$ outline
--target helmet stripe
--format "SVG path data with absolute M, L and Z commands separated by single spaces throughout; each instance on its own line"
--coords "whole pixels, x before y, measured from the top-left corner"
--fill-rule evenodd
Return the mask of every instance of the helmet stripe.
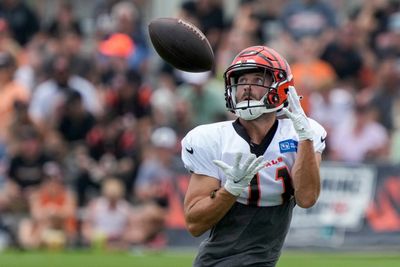
M 256 56 L 258 56 L 265 60 L 269 65 L 269 67 L 273 68 L 274 67 L 273 64 L 270 59 L 260 52 L 256 54 L 258 55 Z
M 277 52 L 272 49 L 268 49 L 269 54 L 273 57 L 278 64 L 278 65 L 280 69 L 284 69 L 284 65 L 285 67 L 286 65 L 282 60 L 279 54 L 277 54 Z

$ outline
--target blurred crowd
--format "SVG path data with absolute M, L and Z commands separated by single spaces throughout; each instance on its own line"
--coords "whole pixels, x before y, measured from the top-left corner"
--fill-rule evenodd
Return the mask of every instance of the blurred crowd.
M 171 195 L 177 188 L 176 177 L 186 173 L 180 159 L 180 139 L 196 125 L 234 118 L 225 108 L 223 72 L 237 53 L 247 46 L 265 44 L 277 50 L 287 58 L 291 66 L 297 91 L 303 96 L 302 104 L 307 114 L 321 123 L 328 130 L 326 160 L 354 163 L 365 162 L 400 164 L 400 0 L 365 0 L 343 1 L 313 0 L 239 0 L 231 17 L 225 10 L 230 1 L 214 0 L 182 1 L 173 16 L 180 17 L 198 26 L 206 35 L 215 52 L 215 66 L 211 72 L 191 73 L 179 71 L 160 60 L 149 42 L 144 14 L 152 1 L 126 0 L 96 0 L 89 16 L 93 23 L 91 31 L 76 14 L 80 6 L 68 1 L 57 1 L 55 15 L 46 20 L 40 16 L 37 7 L 22 0 L 2 0 L 0 4 L 0 247 L 8 245 L 26 249 L 90 246 L 111 249 L 124 249 L 142 245 L 159 247 L 169 243 L 163 234 L 171 215 Z

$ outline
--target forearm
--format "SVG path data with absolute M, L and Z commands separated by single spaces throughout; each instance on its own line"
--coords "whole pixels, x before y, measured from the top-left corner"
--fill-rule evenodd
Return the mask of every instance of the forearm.
M 187 227 L 190 233 L 194 236 L 199 236 L 211 228 L 222 219 L 224 215 L 228 212 L 235 202 L 237 198 L 223 188 L 218 189 L 220 190 L 215 191 L 215 194 L 211 194 L 202 198 L 185 208 L 185 216 Z
M 316 158 L 313 145 L 313 142 L 309 140 L 299 142 L 297 155 L 295 163 L 292 170 L 292 174 L 294 190 L 297 205 L 303 208 L 308 208 L 314 205 L 318 198 L 320 191 L 320 184 L 319 163 Z

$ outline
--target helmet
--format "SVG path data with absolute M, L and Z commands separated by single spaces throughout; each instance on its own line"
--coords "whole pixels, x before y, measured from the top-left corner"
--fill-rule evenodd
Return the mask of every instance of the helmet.
M 288 87 L 294 85 L 293 77 L 289 66 L 287 62 L 281 55 L 271 48 L 264 46 L 252 46 L 241 51 L 234 59 L 232 63 L 227 69 L 224 74 L 226 107 L 237 116 L 246 120 L 252 120 L 257 118 L 263 114 L 280 110 L 286 105 Z M 272 84 L 268 86 L 263 86 L 266 90 L 265 95 L 259 100 L 247 100 L 237 103 L 236 94 L 239 77 L 246 73 L 260 72 L 264 73 L 264 80 L 267 74 L 272 76 Z M 253 84 L 247 84 L 251 86 Z

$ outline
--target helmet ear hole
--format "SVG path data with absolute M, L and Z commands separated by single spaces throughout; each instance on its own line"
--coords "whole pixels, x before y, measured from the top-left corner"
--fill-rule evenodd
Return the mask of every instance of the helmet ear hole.
M 279 96 L 276 91 L 277 90 L 270 90 L 267 95 L 267 96 L 264 101 L 265 101 L 265 104 L 270 105 L 277 105 L 275 104 L 279 103 Z
M 279 71 L 278 75 L 277 76 L 281 82 L 281 80 L 284 80 L 286 79 L 286 73 L 282 71 Z

